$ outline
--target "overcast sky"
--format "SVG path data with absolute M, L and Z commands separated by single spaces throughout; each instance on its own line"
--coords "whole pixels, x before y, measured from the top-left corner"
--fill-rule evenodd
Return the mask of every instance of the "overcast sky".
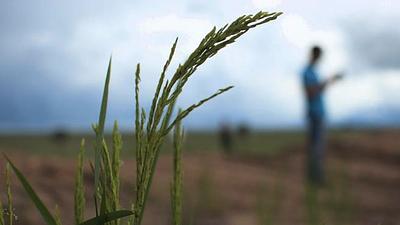
M 177 64 L 183 62 L 213 25 L 221 26 L 244 14 L 254 13 L 260 10 L 285 12 L 279 19 L 250 31 L 235 43 L 222 51 L 198 70 L 189 83 L 178 105 L 184 107 L 209 95 L 219 88 L 231 85 L 236 87 L 192 114 L 185 122 L 187 128 L 216 128 L 221 121 L 237 124 L 244 122 L 258 128 L 273 127 L 297 127 L 303 125 L 304 111 L 300 79 L 300 73 L 306 62 L 309 47 L 314 44 L 320 44 L 326 52 L 319 68 L 322 76 L 328 76 L 338 72 L 345 72 L 345 79 L 327 92 L 326 98 L 330 124 L 350 124 L 400 125 L 400 29 L 397 23 L 400 19 L 400 3 L 395 0 L 382 0 L 371 3 L 361 0 L 316 1 L 310 0 L 289 1 L 285 0 L 222 0 L 214 1 L 198 0 L 146 1 L 53 1 L 49 0 L 23 1 L 0 1 L 0 129 L 6 130 L 12 127 L 16 129 L 49 128 L 89 128 L 91 123 L 96 122 L 108 59 L 112 53 L 113 57 L 109 120 L 120 120 L 127 127 L 131 127 L 134 113 L 133 102 L 133 75 L 136 63 L 140 62 L 142 66 L 142 95 L 144 104 L 149 104 L 156 81 L 174 38 L 179 37 L 177 52 L 171 72 Z

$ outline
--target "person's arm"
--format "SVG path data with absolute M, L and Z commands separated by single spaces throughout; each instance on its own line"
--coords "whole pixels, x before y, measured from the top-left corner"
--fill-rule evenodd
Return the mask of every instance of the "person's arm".
M 307 85 L 306 88 L 307 95 L 312 98 L 317 95 L 324 91 L 327 86 L 329 86 L 339 80 L 343 77 L 341 74 L 337 74 L 324 81 L 317 84 L 311 85 Z

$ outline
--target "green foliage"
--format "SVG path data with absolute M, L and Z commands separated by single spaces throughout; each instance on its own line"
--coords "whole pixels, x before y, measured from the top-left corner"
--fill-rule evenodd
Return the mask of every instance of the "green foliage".
M 182 197 L 182 179 L 181 150 L 183 134 L 180 122 L 194 110 L 210 100 L 231 89 L 232 86 L 220 89 L 213 94 L 179 112 L 174 114 L 175 105 L 187 82 L 200 65 L 252 28 L 277 18 L 282 13 L 274 13 L 260 12 L 254 15 L 247 15 L 240 17 L 232 23 L 218 30 L 214 27 L 203 39 L 198 46 L 183 64 L 180 64 L 170 79 L 166 79 L 166 73 L 175 52 L 178 39 L 173 44 L 168 58 L 161 73 L 155 92 L 150 109 L 148 113 L 141 107 L 139 95 L 140 75 L 140 64 L 137 64 L 135 75 L 135 107 L 136 169 L 136 196 L 132 205 L 132 211 L 120 209 L 119 201 L 120 177 L 120 155 L 122 147 L 122 139 L 115 121 L 112 137 L 113 139 L 111 152 L 104 137 L 104 130 L 106 121 L 110 78 L 111 72 L 112 57 L 110 57 L 104 87 L 98 122 L 92 126 L 96 136 L 94 147 L 94 164 L 91 164 L 94 175 L 94 199 L 96 216 L 84 222 L 84 210 L 85 206 L 83 170 L 84 166 L 84 140 L 82 140 L 81 147 L 78 157 L 78 165 L 76 176 L 74 200 L 75 224 L 84 225 L 119 225 L 121 218 L 129 216 L 128 225 L 141 225 L 160 150 L 165 140 L 165 136 L 175 127 L 174 150 L 174 176 L 171 187 L 171 203 L 173 211 L 173 225 L 181 225 Z M 11 161 L 6 157 L 16 175 L 43 218 L 47 225 L 61 225 L 59 213 L 52 215 L 35 192 L 27 180 Z M 9 193 L 9 209 L 12 213 L 11 195 Z M 10 225 L 13 224 L 10 216 Z
M 136 124 L 136 151 L 137 171 L 136 198 L 134 212 L 134 225 L 141 224 L 146 203 L 153 177 L 159 153 L 165 137 L 176 124 L 190 114 L 194 110 L 206 102 L 232 88 L 232 86 L 218 90 L 216 93 L 204 99 L 180 112 L 172 120 L 172 116 L 176 101 L 181 94 L 185 85 L 188 80 L 201 64 L 216 54 L 220 50 L 233 42 L 239 37 L 255 26 L 268 22 L 277 18 L 282 13 L 272 13 L 260 12 L 255 15 L 242 16 L 230 24 L 225 26 L 217 31 L 215 27 L 209 32 L 194 51 L 183 64 L 179 65 L 176 71 L 170 80 L 165 80 L 165 74 L 174 54 L 177 43 L 177 38 L 172 46 L 169 56 L 165 64 L 158 83 L 147 120 L 144 109 L 140 110 L 139 95 L 140 71 L 140 64 L 137 65 L 135 76 Z M 146 132 L 143 130 L 147 121 Z
M 171 196 L 172 218 L 172 225 L 182 225 L 182 197 L 183 193 L 182 188 L 183 173 L 182 168 L 182 144 L 184 136 L 184 133 L 181 127 L 181 123 L 179 122 L 175 125 L 174 136 L 174 140 L 173 144 L 174 146 L 173 169 L 174 167 L 173 174 L 173 178 L 171 186 Z
M 12 225 L 16 216 L 14 212 L 13 205 L 13 198 L 11 190 L 11 179 L 10 172 L 11 168 L 9 163 L 6 163 L 5 170 L 5 184 L 7 199 L 7 208 L 4 208 L 0 197 L 0 225 L 6 225 L 6 221 L 10 225 Z
M 83 222 L 84 218 L 85 206 L 85 198 L 84 193 L 85 195 L 84 176 L 84 170 L 83 163 L 84 165 L 85 144 L 85 139 L 82 139 L 81 144 L 80 151 L 78 157 L 78 166 L 75 179 L 74 203 L 74 208 L 75 224 L 77 225 Z
M 11 168 L 19 180 L 25 190 L 35 205 L 47 225 L 58 225 L 56 220 L 51 214 L 40 198 L 38 196 L 29 183 L 22 173 L 19 171 L 7 156 L 5 156 L 6 159 L 11 166 Z M 11 211 L 9 212 L 10 216 L 10 221 L 13 221 L 12 220 L 12 215 Z M 10 222 L 10 225 L 13 223 L 11 222 Z
M 4 211 L 2 203 L 2 201 L 0 198 L 0 225 L 5 225 L 4 218 Z
M 6 179 L 7 199 L 8 207 L 7 214 L 8 212 L 8 221 L 9 225 L 12 225 L 14 220 L 13 200 L 12 196 L 11 187 L 10 167 L 10 164 L 8 163 L 7 162 L 6 167 L 5 173 Z
M 105 84 L 104 87 L 102 100 L 99 117 L 98 123 L 97 125 L 93 125 L 93 129 L 96 135 L 95 150 L 95 165 L 94 169 L 95 177 L 94 181 L 95 183 L 95 195 L 94 193 L 95 202 L 101 202 L 101 193 L 100 195 L 101 189 L 100 179 L 101 170 L 100 165 L 102 161 L 101 158 L 101 154 L 104 149 L 104 129 L 106 117 L 108 98 L 109 86 L 111 74 L 111 69 L 112 57 L 110 57 L 107 71 Z M 96 207 L 96 213 L 98 210 Z
M 82 223 L 79 225 L 94 225 L 105 224 L 111 222 L 113 222 L 121 218 L 129 216 L 133 214 L 133 212 L 128 210 L 119 210 L 112 212 L 103 214 L 99 216 L 97 216 Z
M 113 144 L 112 165 L 112 172 L 113 180 L 112 187 L 113 193 L 115 197 L 115 208 L 119 208 L 120 185 L 120 170 L 121 164 L 120 155 L 122 148 L 123 143 L 122 141 L 122 137 L 119 131 L 117 121 L 115 121 L 113 130 L 112 134 Z
M 113 135 L 113 147 L 111 153 L 109 149 L 104 137 L 104 128 L 106 119 L 109 85 L 111 74 L 111 59 L 110 57 L 104 88 L 98 124 L 93 126 L 96 136 L 94 171 L 95 177 L 94 181 L 95 185 L 94 202 L 95 200 L 96 216 L 94 219 L 98 218 L 97 224 L 103 224 L 106 218 L 110 218 L 106 215 L 114 215 L 111 213 L 119 210 L 119 182 L 120 160 L 120 152 L 122 148 L 122 142 L 117 123 L 114 124 Z M 119 225 L 119 217 L 115 217 L 115 221 L 106 220 L 111 224 Z M 96 204 L 100 202 L 100 205 Z
M 61 213 L 59 208 L 57 204 L 55 210 L 55 218 L 57 225 L 62 225 L 61 218 Z

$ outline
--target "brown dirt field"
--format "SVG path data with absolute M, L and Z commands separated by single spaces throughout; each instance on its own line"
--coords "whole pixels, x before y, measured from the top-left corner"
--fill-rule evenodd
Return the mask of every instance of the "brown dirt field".
M 313 218 L 320 224 L 332 224 L 393 225 L 400 224 L 400 141 L 398 132 L 362 134 L 356 137 L 342 137 L 329 140 L 327 159 L 328 183 L 318 191 L 318 201 L 306 200 L 306 196 L 313 196 L 314 191 L 307 195 L 303 174 L 304 168 L 304 146 L 288 146 L 291 150 L 275 156 L 249 155 L 244 154 L 227 156 L 217 153 L 192 153 L 184 155 L 184 187 L 185 191 L 184 214 L 184 224 L 209 225 L 277 224 L 281 225 L 312 224 Z M 72 159 L 50 156 L 23 155 L 17 153 L 8 155 L 32 183 L 42 199 L 53 209 L 57 203 L 61 210 L 64 224 L 72 224 L 73 206 L 73 194 L 75 163 Z M 145 216 L 144 224 L 170 224 L 169 189 L 172 164 L 171 155 L 164 154 L 160 159 Z M 17 224 L 44 224 L 14 176 L 14 192 L 15 208 L 18 219 Z M 128 207 L 134 195 L 134 161 L 125 160 L 122 169 L 122 205 Z M 88 169 L 84 177 L 88 185 L 87 200 L 92 196 L 91 176 Z M 93 216 L 93 204 L 88 202 L 88 216 Z M 4 160 L 0 164 L 3 175 Z M 3 184 L 0 192 L 5 190 Z

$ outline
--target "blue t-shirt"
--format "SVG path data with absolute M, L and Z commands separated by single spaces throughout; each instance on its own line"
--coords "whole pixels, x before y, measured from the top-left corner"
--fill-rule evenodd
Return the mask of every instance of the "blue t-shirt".
M 307 114 L 310 118 L 311 117 L 323 118 L 325 114 L 324 100 L 323 99 L 322 92 L 318 93 L 312 97 L 308 97 L 306 93 L 307 105 Z M 303 71 L 302 75 L 304 88 L 308 86 L 312 86 L 321 84 L 320 83 L 319 77 L 313 65 L 308 65 Z

